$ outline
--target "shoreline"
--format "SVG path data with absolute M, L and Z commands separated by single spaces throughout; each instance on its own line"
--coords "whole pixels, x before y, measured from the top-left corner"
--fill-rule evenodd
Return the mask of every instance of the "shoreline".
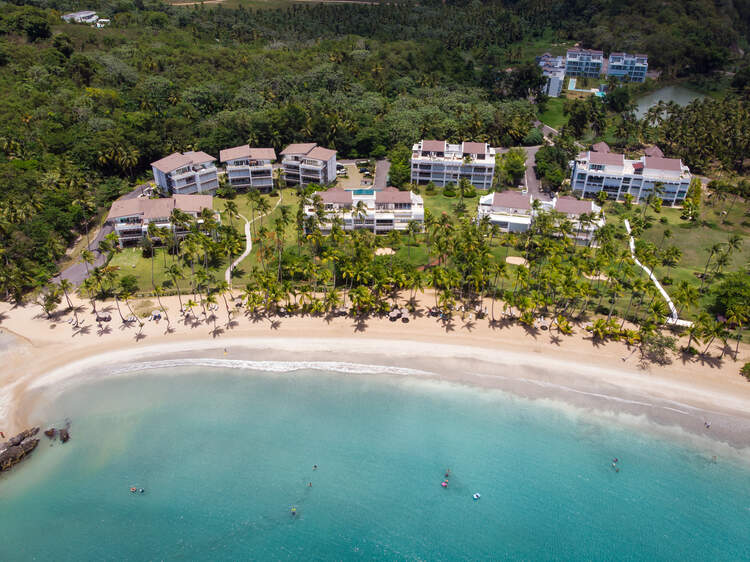
M 636 355 L 623 343 L 613 342 L 595 346 L 580 327 L 576 336 L 561 336 L 541 331 L 533 337 L 517 326 L 490 328 L 485 321 L 456 320 L 452 330 L 429 318 L 415 318 L 408 324 L 395 323 L 372 317 L 362 323 L 350 318 L 297 317 L 255 321 L 241 315 L 217 334 L 212 323 L 171 322 L 175 332 L 164 334 L 165 322 L 146 322 L 141 335 L 136 338 L 137 328 L 118 326 L 114 320 L 103 330 L 74 332 L 64 316 L 53 325 L 30 307 L 12 309 L 5 302 L 0 307 L 0 326 L 5 344 L 0 347 L 0 359 L 8 367 L 0 377 L 0 419 L 6 420 L 2 430 L 8 433 L 45 420 L 29 419 L 42 387 L 59 388 L 70 375 L 119 363 L 141 363 L 150 359 L 257 361 L 332 361 L 406 368 L 429 373 L 416 377 L 486 389 L 493 389 L 535 400 L 557 400 L 594 413 L 606 412 L 645 418 L 664 427 L 678 426 L 689 434 L 729 444 L 739 449 L 750 448 L 750 385 L 736 372 L 748 349 L 742 346 L 738 363 L 727 356 L 724 362 L 684 363 L 677 359 L 670 365 L 639 369 Z M 179 308 L 170 306 L 172 297 L 163 299 L 170 311 Z M 20 338 L 8 344 L 8 332 Z M 710 420 L 710 431 L 703 425 Z

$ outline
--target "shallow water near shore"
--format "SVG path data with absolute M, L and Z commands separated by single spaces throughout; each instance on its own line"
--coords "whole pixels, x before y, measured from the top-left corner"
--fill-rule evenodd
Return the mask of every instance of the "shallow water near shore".
M 750 470 L 706 452 L 586 417 L 584 413 L 553 408 L 498 392 L 383 374 L 356 375 L 305 370 L 248 374 L 240 370 L 183 366 L 81 383 L 38 405 L 53 422 L 72 419 L 72 440 L 64 445 L 43 438 L 33 457 L 0 480 L 0 555 L 6 560 L 163 559 L 217 560 L 260 559 L 640 559 L 739 560 L 750 558 Z M 452 469 L 447 490 L 440 487 L 446 468 Z M 144 487 L 144 495 L 129 493 L 130 486 Z M 611 468 L 612 457 L 618 457 L 619 473 Z

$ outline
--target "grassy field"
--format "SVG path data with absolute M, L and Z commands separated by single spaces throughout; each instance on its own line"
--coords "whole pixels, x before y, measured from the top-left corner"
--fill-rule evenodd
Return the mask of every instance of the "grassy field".
M 539 114 L 539 120 L 550 127 L 558 130 L 567 123 L 568 117 L 563 114 L 563 109 L 565 98 L 561 97 L 556 98 L 550 98 L 546 104 L 545 111 Z
M 726 246 L 727 240 L 734 234 L 741 236 L 743 240 L 741 247 L 731 255 L 731 261 L 724 270 L 724 274 L 743 269 L 750 263 L 750 219 L 746 204 L 739 200 L 734 208 L 723 218 L 721 212 L 729 209 L 730 201 L 716 206 L 703 204 L 701 214 L 701 220 L 691 223 L 680 218 L 681 209 L 664 207 L 660 213 L 655 213 L 652 209 L 648 209 L 646 216 L 654 219 L 650 227 L 646 228 L 640 238 L 659 247 L 675 246 L 681 250 L 682 257 L 678 266 L 671 269 L 661 265 L 655 268 L 656 275 L 661 279 L 668 275 L 674 282 L 664 287 L 670 295 L 678 283 L 684 280 L 698 287 L 701 283 L 698 275 L 703 272 L 712 246 L 717 243 Z M 624 206 L 618 203 L 607 203 L 605 210 L 608 221 L 621 222 L 624 218 L 642 212 L 642 207 L 634 206 L 631 212 L 624 211 Z M 710 295 L 704 294 L 702 298 L 702 305 L 710 299 Z M 719 274 L 716 280 L 721 280 L 723 274 Z M 669 231 L 671 235 L 665 236 L 665 231 Z

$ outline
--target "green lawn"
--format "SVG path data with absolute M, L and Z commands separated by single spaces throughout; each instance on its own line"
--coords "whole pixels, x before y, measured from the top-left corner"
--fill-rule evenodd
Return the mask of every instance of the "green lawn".
M 717 244 L 725 244 L 731 235 L 738 234 L 744 238 L 741 248 L 732 254 L 731 261 L 723 273 L 727 273 L 740 270 L 750 262 L 750 219 L 746 214 L 746 205 L 739 201 L 727 216 L 723 222 L 721 211 L 729 208 L 730 202 L 713 207 L 704 203 L 701 213 L 702 221 L 691 223 L 680 219 L 681 209 L 663 207 L 661 214 L 649 209 L 646 216 L 654 218 L 654 222 L 640 235 L 642 239 L 664 248 L 674 246 L 682 250 L 682 258 L 678 267 L 669 269 L 664 266 L 655 267 L 655 274 L 661 279 L 668 275 L 673 279 L 673 285 L 664 286 L 668 293 L 672 293 L 679 282 L 685 280 L 700 287 L 700 280 L 697 275 L 703 273 L 712 245 Z M 608 221 L 620 222 L 625 218 L 642 211 L 642 207 L 636 205 L 631 212 L 624 211 L 624 206 L 618 203 L 608 202 L 605 207 Z M 702 304 L 710 300 L 710 295 L 704 294 Z M 668 229 L 671 233 L 671 237 L 667 238 L 663 235 Z
M 540 113 L 539 120 L 543 123 L 559 131 L 568 121 L 568 117 L 563 114 L 563 109 L 565 98 L 561 97 L 556 98 L 549 98 L 546 104 L 544 112 Z

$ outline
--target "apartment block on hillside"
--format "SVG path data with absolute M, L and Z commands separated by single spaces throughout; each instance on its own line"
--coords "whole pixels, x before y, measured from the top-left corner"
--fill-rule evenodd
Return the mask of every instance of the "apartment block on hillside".
M 332 183 L 336 180 L 336 151 L 319 146 L 314 143 L 299 143 L 289 145 L 281 152 L 284 177 L 287 185 L 297 185 L 306 186 L 311 183 L 324 185 Z
M 647 55 L 639 54 L 630 54 L 621 52 L 619 53 L 611 53 L 608 58 L 607 73 L 607 77 L 613 77 L 634 82 L 644 82 L 648 68 L 648 59 Z
M 553 210 L 562 215 L 571 222 L 571 232 L 569 236 L 577 245 L 591 245 L 596 231 L 605 225 L 605 219 L 601 207 L 591 200 L 583 200 L 568 196 L 558 196 L 550 202 L 541 202 L 541 209 L 545 211 Z
M 234 187 L 238 189 L 246 189 L 253 188 L 263 192 L 269 192 L 273 187 L 273 163 L 276 159 L 274 148 L 254 148 L 246 145 L 220 150 L 220 161 L 225 164 L 228 181 Z
M 575 48 L 567 50 L 566 57 L 566 66 L 565 73 L 569 76 L 575 76 L 597 78 L 601 75 L 603 60 L 603 51 Z
M 549 97 L 559 97 L 562 91 L 565 76 L 566 64 L 565 58 L 561 56 L 554 57 L 548 53 L 546 53 L 537 58 L 537 63 L 542 69 L 542 73 L 547 79 L 544 91 Z
M 606 192 L 609 199 L 623 200 L 626 193 L 631 194 L 636 202 L 645 201 L 654 191 L 656 184 L 661 184 L 662 192 L 659 196 L 665 205 L 675 205 L 684 201 L 692 177 L 689 168 L 679 159 L 645 156 L 635 160 L 625 159 L 624 155 L 607 152 L 592 151 L 581 152 L 570 164 L 572 171 L 571 186 L 574 194 L 588 198 L 595 198 L 600 191 Z
M 422 185 L 432 182 L 438 186 L 444 186 L 449 183 L 457 184 L 461 178 L 468 179 L 472 185 L 479 189 L 488 189 L 492 187 L 495 167 L 495 150 L 486 143 L 472 142 L 463 142 L 459 144 L 450 144 L 442 140 L 423 140 L 413 145 L 411 161 L 411 182 Z
M 179 238 L 184 237 L 187 233 L 186 229 L 173 225 L 171 218 L 175 209 L 193 217 L 197 218 L 204 209 L 213 209 L 213 197 L 209 195 L 173 195 L 173 197 L 153 199 L 141 197 L 114 201 L 107 217 L 107 223 L 112 225 L 119 240 L 120 246 L 134 245 L 139 243 L 146 235 L 149 224 L 154 223 L 160 228 L 166 228 Z M 219 214 L 213 216 L 218 220 Z
M 203 152 L 196 152 L 190 151 L 183 153 L 174 153 L 151 164 L 155 182 L 161 192 L 166 195 L 203 193 L 214 194 L 218 186 L 218 179 L 217 170 L 214 164 L 215 158 Z
M 410 221 L 424 222 L 424 205 L 422 197 L 410 191 L 401 191 L 393 187 L 388 187 L 384 190 L 362 193 L 335 188 L 315 193 L 312 198 L 319 196 L 327 218 L 319 226 L 324 233 L 330 233 L 334 217 L 340 217 L 343 230 L 366 229 L 378 234 L 396 230 L 406 230 Z M 304 211 L 307 217 L 316 214 L 314 203 L 305 206 Z

